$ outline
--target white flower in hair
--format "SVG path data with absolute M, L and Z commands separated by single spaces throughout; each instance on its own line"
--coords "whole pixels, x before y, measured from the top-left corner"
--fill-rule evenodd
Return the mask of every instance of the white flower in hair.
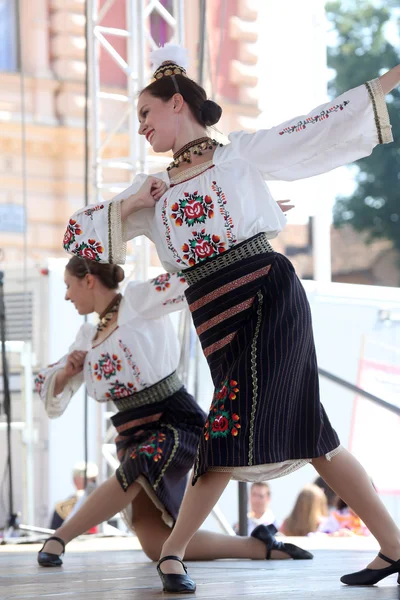
M 189 62 L 188 51 L 187 49 L 179 45 L 170 43 L 166 43 L 165 45 L 150 53 L 151 64 L 152 66 L 152 70 L 155 71 L 165 62 L 170 61 L 186 70 Z

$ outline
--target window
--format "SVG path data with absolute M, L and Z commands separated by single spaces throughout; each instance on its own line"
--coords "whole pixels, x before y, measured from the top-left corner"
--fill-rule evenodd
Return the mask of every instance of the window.
M 16 0 L 0 0 L 0 71 L 4 71 L 13 72 L 17 70 L 18 64 L 16 18 Z

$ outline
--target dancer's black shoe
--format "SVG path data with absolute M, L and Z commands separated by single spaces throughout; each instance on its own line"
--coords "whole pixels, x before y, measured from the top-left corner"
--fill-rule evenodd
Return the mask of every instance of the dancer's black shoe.
M 65 545 L 64 541 L 60 538 L 55 536 L 50 536 L 46 541 L 39 552 L 37 558 L 39 565 L 47 567 L 53 567 L 62 566 L 63 562 L 60 557 L 65 553 Z M 61 544 L 62 548 L 62 551 L 60 555 L 44 552 L 43 549 L 48 541 L 52 541 L 50 540 L 54 540 Z
M 163 591 L 174 593 L 194 593 L 196 589 L 196 584 L 187 574 L 187 570 L 186 566 L 180 558 L 176 556 L 165 556 L 158 561 L 157 570 L 163 585 Z M 174 560 L 180 562 L 184 568 L 185 574 L 166 574 L 161 571 L 160 565 L 166 560 Z
M 398 574 L 397 582 L 400 586 L 400 560 L 395 561 L 387 557 L 380 552 L 377 554 L 381 559 L 390 564 L 390 566 L 380 569 L 372 569 L 366 568 L 360 571 L 342 576 L 340 580 L 343 583 L 350 586 L 369 586 L 374 585 L 383 579 L 393 574 Z
M 312 559 L 313 555 L 309 552 L 293 544 L 277 541 L 274 535 L 273 536 L 267 526 L 260 525 L 255 528 L 251 534 L 251 536 L 263 542 L 266 546 L 267 550 L 266 559 L 270 561 L 272 550 L 278 550 L 289 555 L 289 557 L 295 560 L 305 560 Z

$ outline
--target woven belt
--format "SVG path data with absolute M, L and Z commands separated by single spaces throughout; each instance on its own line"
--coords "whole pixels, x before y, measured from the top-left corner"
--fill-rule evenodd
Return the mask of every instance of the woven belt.
M 274 251 L 267 238 L 265 233 L 260 233 L 237 245 L 231 249 L 211 259 L 183 271 L 183 275 L 188 285 L 190 286 L 215 273 L 226 267 L 234 264 L 239 261 L 258 254 L 273 253 Z
M 130 396 L 119 399 L 112 399 L 118 411 L 123 411 L 134 408 L 163 401 L 175 393 L 183 387 L 183 383 L 179 378 L 176 372 L 174 372 L 159 382 L 151 386 L 133 394 Z

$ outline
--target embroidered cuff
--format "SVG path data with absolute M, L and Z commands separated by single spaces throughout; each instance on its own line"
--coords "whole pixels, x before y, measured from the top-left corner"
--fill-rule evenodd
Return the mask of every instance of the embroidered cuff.
M 393 141 L 392 129 L 390 123 L 389 113 L 388 112 L 384 93 L 379 78 L 367 82 L 366 85 L 373 107 L 376 127 L 378 136 L 379 144 L 385 144 Z
M 108 262 L 115 264 L 125 264 L 126 258 L 126 242 L 123 242 L 121 214 L 120 207 L 121 201 L 113 201 L 109 203 L 108 212 Z
M 45 406 L 48 417 L 52 419 L 56 418 L 62 415 L 68 405 L 73 393 L 73 391 L 69 389 L 69 384 L 67 384 L 62 392 L 56 396 L 55 391 L 56 378 L 57 372 L 61 369 L 56 369 L 55 371 L 47 376 L 48 382 L 47 388 L 45 391 Z

